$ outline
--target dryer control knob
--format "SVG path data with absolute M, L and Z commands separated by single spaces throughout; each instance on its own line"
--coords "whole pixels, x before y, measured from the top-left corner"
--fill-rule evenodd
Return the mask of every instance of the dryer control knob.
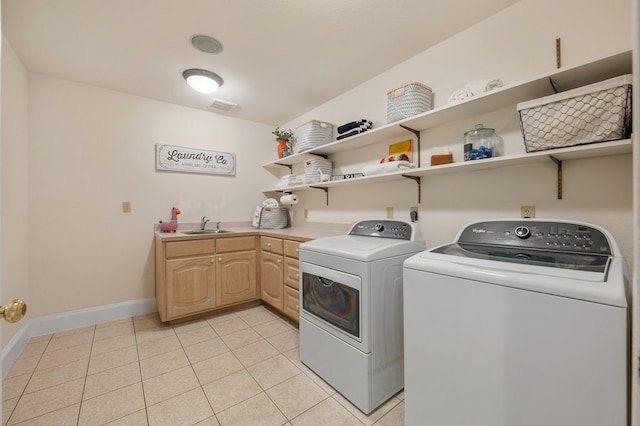
M 518 238 L 524 239 L 528 238 L 531 234 L 529 228 L 525 226 L 519 226 L 515 228 L 515 233 Z
M 382 223 L 378 223 L 374 225 L 374 229 L 376 232 L 380 232 L 384 230 L 384 225 Z

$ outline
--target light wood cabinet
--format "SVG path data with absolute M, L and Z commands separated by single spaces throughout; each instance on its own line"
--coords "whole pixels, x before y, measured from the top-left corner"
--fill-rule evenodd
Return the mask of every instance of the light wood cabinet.
M 261 253 L 261 299 L 281 312 L 283 309 L 283 255 L 269 252 L 263 250 Z
M 219 239 L 216 258 L 216 306 L 225 306 L 258 298 L 257 277 L 257 262 L 255 237 L 239 237 L 235 238 Z
M 298 256 L 300 241 L 296 241 L 284 240 L 284 294 L 284 313 L 296 321 L 300 320 L 299 319 L 299 256 Z
M 298 251 L 299 241 L 261 236 L 261 296 L 262 300 L 298 322 L 298 285 L 299 278 Z
M 214 308 L 215 304 L 215 261 L 214 256 L 205 256 L 180 259 L 168 260 L 166 264 L 166 318 L 176 318 Z
M 156 303 L 161 320 L 166 321 L 181 318 L 234 304 L 258 299 L 256 249 L 257 235 L 236 237 L 193 239 L 178 241 L 163 241 L 159 238 L 156 239 Z

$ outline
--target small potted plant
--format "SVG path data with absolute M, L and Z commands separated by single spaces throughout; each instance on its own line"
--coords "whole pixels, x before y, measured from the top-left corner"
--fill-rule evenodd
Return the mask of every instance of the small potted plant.
M 291 149 L 291 145 L 295 135 L 292 129 L 282 130 L 278 127 L 271 133 L 275 135 L 278 142 L 277 153 L 278 151 L 278 158 L 282 158 L 289 155 Z

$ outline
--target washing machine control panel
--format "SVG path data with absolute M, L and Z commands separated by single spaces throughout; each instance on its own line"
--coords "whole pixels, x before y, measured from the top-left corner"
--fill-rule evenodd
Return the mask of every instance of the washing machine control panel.
M 355 224 L 350 231 L 349 235 L 367 236 L 387 238 L 392 238 L 406 240 L 413 240 L 413 228 L 411 224 L 407 222 L 396 220 L 366 220 Z
M 460 243 L 514 246 L 559 251 L 612 255 L 611 248 L 608 239 L 604 233 L 597 229 L 583 224 L 543 221 L 528 221 L 496 221 L 478 222 L 470 225 L 462 231 L 458 239 Z

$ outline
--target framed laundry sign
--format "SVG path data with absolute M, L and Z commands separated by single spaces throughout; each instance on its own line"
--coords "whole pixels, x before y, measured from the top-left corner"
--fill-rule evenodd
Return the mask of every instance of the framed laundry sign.
M 191 148 L 162 144 L 156 144 L 156 170 L 187 172 L 217 174 L 235 176 L 236 164 L 235 154 L 226 152 L 213 151 L 195 148 Z

